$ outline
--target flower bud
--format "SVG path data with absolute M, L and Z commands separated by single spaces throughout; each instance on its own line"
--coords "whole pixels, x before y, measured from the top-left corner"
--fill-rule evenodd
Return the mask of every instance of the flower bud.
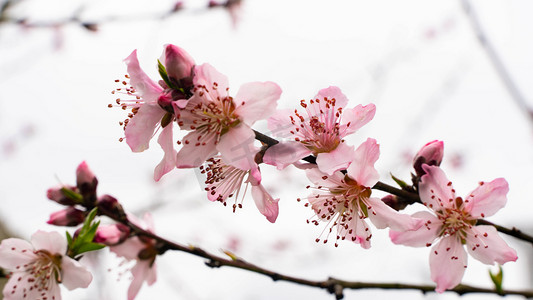
M 192 69 L 195 63 L 192 57 L 184 50 L 172 44 L 168 44 L 165 48 L 162 59 L 161 60 L 165 67 L 168 75 L 170 78 L 178 81 L 183 78 L 190 77 L 192 73 Z
M 49 224 L 59 226 L 76 226 L 80 224 L 84 221 L 85 217 L 85 212 L 77 209 L 71 206 L 62 210 L 55 212 L 50 215 L 50 219 L 46 222 Z
M 106 194 L 98 198 L 97 202 L 97 206 L 99 209 L 118 217 L 121 220 L 127 220 L 127 218 L 122 206 L 121 205 L 116 198 Z
M 417 175 L 419 177 L 425 174 L 425 172 L 422 168 L 422 165 L 425 164 L 432 166 L 440 166 L 443 158 L 443 148 L 444 146 L 442 141 L 435 140 L 428 143 L 421 148 L 415 156 L 413 162 L 413 166 Z
M 108 246 L 112 246 L 123 242 L 129 237 L 130 231 L 128 227 L 123 224 L 118 223 L 111 225 L 100 225 L 97 230 L 94 238 L 92 242 L 100 243 L 104 244 Z
M 402 210 L 408 205 L 408 203 L 404 201 L 401 200 L 401 199 L 394 195 L 387 195 L 381 199 L 385 204 L 397 211 Z
M 77 188 L 73 186 L 58 186 L 60 187 L 49 188 L 47 191 L 47 198 L 58 203 L 62 205 L 71 206 L 69 205 L 74 205 L 76 204 L 75 200 L 68 197 L 63 193 L 62 189 L 67 189 L 77 193 Z
M 96 191 L 98 180 L 90 169 L 84 160 L 78 167 L 76 171 L 77 181 L 77 186 L 86 203 L 93 203 L 96 199 Z

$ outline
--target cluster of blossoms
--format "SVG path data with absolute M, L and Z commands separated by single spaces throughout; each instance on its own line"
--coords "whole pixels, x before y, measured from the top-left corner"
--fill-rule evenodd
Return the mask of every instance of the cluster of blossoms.
M 242 85 L 235 95 L 231 96 L 227 77 L 208 64 L 197 65 L 189 54 L 177 46 L 167 45 L 158 63 L 160 80 L 154 81 L 141 69 L 135 50 L 125 59 L 128 75 L 114 94 L 124 94 L 126 99 L 119 98 L 115 101 L 120 108 L 130 111 L 127 119 L 119 123 L 124 129 L 125 140 L 133 152 L 142 152 L 149 148 L 151 138 L 160 133 L 157 141 L 165 154 L 153 173 L 156 181 L 175 168 L 199 168 L 206 177 L 205 190 L 209 200 L 227 204 L 229 199 L 234 199 L 233 209 L 240 207 L 250 184 L 253 199 L 260 213 L 270 222 L 275 223 L 279 210 L 279 199 L 272 197 L 262 184 L 260 165 L 264 163 L 281 170 L 291 165 L 303 170 L 311 183 L 306 188 L 312 192 L 308 197 L 297 199 L 313 210 L 314 216 L 306 222 L 318 225 L 326 222 L 326 229 L 316 241 L 328 242 L 333 233 L 336 248 L 343 239 L 367 249 L 371 247 L 371 224 L 378 229 L 390 228 L 390 237 L 393 243 L 416 247 L 432 247 L 429 261 L 432 279 L 438 293 L 453 288 L 460 283 L 467 265 L 467 253 L 485 264 L 503 264 L 517 259 L 516 252 L 505 243 L 493 226 L 477 225 L 478 220 L 492 215 L 505 205 L 508 185 L 504 178 L 482 183 L 464 198 L 457 197 L 452 184 L 439 166 L 443 158 L 443 141 L 433 141 L 422 147 L 413 160 L 412 186 L 401 184 L 403 190 L 419 196 L 419 201 L 411 201 L 392 195 L 381 198 L 372 196 L 372 190 L 380 181 L 375 165 L 381 153 L 376 139 L 368 138 L 356 148 L 344 139 L 374 119 L 376 108 L 372 103 L 348 108 L 348 98 L 335 86 L 321 89 L 313 99 L 300 101 L 300 109 L 276 110 L 277 102 L 281 95 L 281 88 L 273 82 L 253 82 Z M 50 216 L 48 223 L 60 226 L 83 226 L 65 241 L 56 233 L 37 232 L 32 238 L 32 245 L 19 239 L 6 239 L 0 245 L 0 266 L 11 271 L 11 278 L 4 291 L 4 299 L 60 299 L 58 283 L 62 283 L 69 289 L 87 286 L 93 277 L 77 260 L 80 253 L 108 246 L 111 252 L 134 264 L 130 271 L 133 279 L 128 290 L 128 300 L 134 299 L 145 281 L 149 286 L 156 281 L 156 257 L 168 250 L 155 236 L 152 218 L 148 213 L 142 221 L 124 212 L 120 203 L 110 195 L 98 196 L 96 192 L 98 181 L 84 161 L 78 168 L 76 185 L 55 187 L 48 190 L 48 198 L 67 207 Z M 267 120 L 270 131 L 283 140 L 278 142 L 254 131 L 252 127 L 258 120 Z M 92 224 L 94 214 L 111 216 L 118 223 L 110 225 Z M 409 215 L 397 212 L 415 202 L 423 204 L 425 210 Z M 178 139 L 174 133 L 176 124 L 182 134 Z

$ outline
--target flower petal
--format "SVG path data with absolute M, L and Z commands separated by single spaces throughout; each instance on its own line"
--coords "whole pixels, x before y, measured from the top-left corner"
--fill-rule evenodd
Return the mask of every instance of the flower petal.
M 281 138 L 286 138 L 291 136 L 294 134 L 296 126 L 291 122 L 291 116 L 294 114 L 292 110 L 288 109 L 284 109 L 278 110 L 268 120 L 268 129 L 271 131 L 272 135 Z
M 0 244 L 0 267 L 13 271 L 17 269 L 17 266 L 22 266 L 35 259 L 37 256 L 33 253 L 34 249 L 32 245 L 28 242 L 24 240 L 16 238 L 9 238 L 3 240 Z
M 322 100 L 325 98 L 331 99 L 335 98 L 335 108 L 343 108 L 348 102 L 347 98 L 338 87 L 334 86 L 330 86 L 330 87 L 322 89 L 318 92 L 314 99 L 319 101 L 315 101 L 312 105 L 317 106 L 317 111 L 323 110 L 324 112 L 329 109 L 326 105 L 326 102 Z
M 369 138 L 365 142 L 360 145 L 355 151 L 353 160 L 347 170 L 347 174 L 353 179 L 360 185 L 367 187 L 372 187 L 376 184 L 379 179 L 379 174 L 374 166 L 375 163 L 379 157 L 379 146 L 375 139 Z
M 128 239 L 124 242 L 115 246 L 109 247 L 110 251 L 114 253 L 118 256 L 126 258 L 128 260 L 136 260 L 140 251 L 146 247 L 146 245 L 140 241 L 138 237 L 133 237 Z
M 276 166 L 279 171 L 290 165 L 311 154 L 312 153 L 309 149 L 299 142 L 290 141 L 288 142 L 282 142 L 268 148 L 263 157 L 263 162 L 270 165 Z
M 166 113 L 159 105 L 146 103 L 141 106 L 136 114 L 131 119 L 125 129 L 126 142 L 130 147 L 133 152 L 141 152 L 149 148 L 149 143 L 154 134 L 154 132 L 163 117 Z
M 167 44 L 163 53 L 160 60 L 165 67 L 168 75 L 170 77 L 178 80 L 187 77 L 191 76 L 191 70 L 195 64 L 193 59 L 186 51 L 181 48 L 171 44 Z
M 431 279 L 437 284 L 436 291 L 441 293 L 448 289 L 451 289 L 458 285 L 461 281 L 467 266 L 467 257 L 466 252 L 463 247 L 457 236 L 453 235 L 444 238 L 432 248 L 430 255 L 430 261 Z
M 501 238 L 493 226 L 480 225 L 478 226 L 474 226 L 467 236 L 466 240 L 468 248 L 468 252 L 476 259 L 486 264 L 495 264 L 493 263 L 503 264 L 510 261 L 516 261 L 517 257 L 516 251 L 508 246 L 506 242 Z
M 394 244 L 399 244 L 412 247 L 427 247 L 431 246 L 434 241 L 438 236 L 441 229 L 441 223 L 436 216 L 426 211 L 421 211 L 423 212 L 418 212 L 412 215 L 415 218 L 424 220 L 424 224 L 419 229 L 412 231 L 400 231 L 390 230 L 389 233 L 391 240 Z
M 66 254 L 67 247 L 67 243 L 66 238 L 57 232 L 47 232 L 39 230 L 31 236 L 31 243 L 35 250 L 46 250 L 53 254 L 59 254 L 63 255 Z
M 422 176 L 419 185 L 419 192 L 421 200 L 423 204 L 434 210 L 438 210 L 441 207 L 450 207 L 454 206 L 455 195 L 452 184 L 447 178 L 444 172 L 439 167 L 424 165 L 422 167 L 426 174 Z
M 227 91 L 229 87 L 228 80 L 226 76 L 221 73 L 208 63 L 203 64 L 195 67 L 195 75 L 193 81 L 196 86 L 204 86 L 207 88 L 208 92 L 206 96 L 216 97 L 218 95 L 224 97 L 228 95 Z M 216 99 L 208 99 L 211 101 L 217 100 Z
M 465 200 L 465 210 L 469 212 L 474 218 L 484 218 L 492 215 L 505 206 L 507 200 L 506 196 L 509 190 L 507 181 L 501 177 L 488 183 L 483 183 L 468 195 Z
M 250 170 L 255 164 L 255 156 L 259 150 L 258 148 L 254 146 L 255 134 L 252 129 L 245 124 L 241 123 L 235 127 L 231 128 L 226 134 L 222 135 L 219 142 L 216 147 L 220 153 L 224 163 L 231 165 L 242 170 Z
M 137 51 L 135 50 L 124 60 L 127 65 L 127 71 L 130 77 L 130 84 L 141 94 L 144 101 L 147 102 L 156 102 L 159 96 L 163 89 L 156 83 L 148 77 L 145 73 L 140 67 L 137 57 Z
M 148 276 L 150 272 L 150 260 L 141 260 L 143 261 L 138 261 L 131 271 L 133 279 L 128 289 L 128 293 L 127 294 L 128 300 L 133 300 L 137 295 L 143 283 Z
M 174 147 L 173 136 L 173 124 L 168 124 L 162 131 L 158 139 L 158 143 L 159 143 L 164 152 L 164 156 L 162 160 L 156 167 L 154 173 L 154 180 L 159 181 L 163 175 L 169 172 L 176 167 L 176 162 L 177 152 Z
M 74 260 L 67 256 L 63 256 L 61 264 L 62 272 L 62 283 L 68 290 L 72 290 L 78 288 L 84 288 L 88 287 L 91 282 L 93 277 L 91 273 L 82 265 L 77 261 Z
M 9 280 L 4 287 L 3 292 L 3 299 L 6 300 L 35 299 L 52 299 L 61 300 L 60 288 L 56 281 L 57 280 L 50 280 L 46 292 L 39 288 L 34 288 L 35 283 L 35 279 L 33 275 L 28 272 L 16 272 L 11 275 Z
M 317 186 L 330 187 L 336 187 L 344 185 L 343 181 L 345 176 L 342 172 L 337 172 L 330 176 L 329 176 L 321 171 L 316 167 L 304 169 L 308 178 L 311 182 Z
M 276 109 L 277 101 L 280 97 L 282 90 L 275 82 L 253 82 L 251 83 L 246 83 L 242 85 L 234 98 L 234 102 L 236 106 L 235 112 L 244 123 L 250 126 L 252 126 L 255 121 L 265 119 L 274 113 Z
M 354 147 L 346 145 L 346 143 L 340 143 L 337 148 L 330 152 L 319 153 L 317 156 L 316 161 L 318 168 L 329 175 L 331 175 L 335 172 L 343 169 L 347 169 L 355 157 Z
M 353 108 L 344 109 L 342 116 L 342 121 L 340 125 L 340 133 L 341 137 L 351 134 L 355 132 L 374 118 L 376 108 L 374 104 L 369 104 L 365 106 L 359 105 Z
M 368 205 L 368 209 L 369 217 L 373 224 L 379 229 L 383 229 L 389 227 L 393 230 L 404 231 L 411 231 L 419 229 L 424 224 L 424 220 L 415 218 L 409 215 L 405 214 L 398 213 L 398 212 L 382 202 L 380 198 L 369 198 L 367 201 Z
M 261 214 L 265 216 L 269 222 L 273 223 L 276 221 L 279 211 L 278 203 L 280 198 L 274 199 L 266 190 L 262 185 L 256 185 L 251 187 L 252 196 L 257 207 Z
M 183 139 L 184 143 L 182 148 L 178 152 L 176 158 L 176 164 L 177 168 L 194 168 L 199 166 L 203 164 L 206 159 L 216 154 L 217 152 L 214 138 L 207 140 L 205 144 L 195 142 L 202 136 L 202 132 L 196 130 L 187 134 Z

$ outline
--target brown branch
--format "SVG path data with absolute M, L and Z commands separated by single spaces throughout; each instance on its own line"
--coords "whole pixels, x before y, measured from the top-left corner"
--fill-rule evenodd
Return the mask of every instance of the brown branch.
M 325 280 L 310 280 L 294 276 L 287 275 L 270 270 L 248 262 L 228 253 L 229 259 L 215 255 L 197 247 L 191 246 L 185 246 L 168 240 L 153 233 L 147 231 L 137 226 L 129 221 L 125 221 L 119 217 L 114 215 L 109 211 L 99 208 L 100 213 L 109 217 L 117 222 L 121 222 L 131 228 L 133 233 L 154 239 L 159 247 L 160 255 L 169 250 L 185 252 L 206 259 L 206 265 L 212 268 L 218 268 L 224 266 L 235 268 L 252 272 L 269 277 L 275 281 L 284 281 L 326 290 L 338 299 L 342 299 L 344 289 L 379 289 L 402 290 L 418 290 L 424 293 L 429 292 L 434 292 L 436 286 L 398 283 L 387 283 L 359 282 L 340 280 L 331 277 Z M 448 291 L 461 295 L 469 293 L 480 293 L 504 295 L 520 295 L 526 297 L 533 297 L 533 291 L 503 290 L 499 292 L 493 289 L 483 288 L 462 284 Z

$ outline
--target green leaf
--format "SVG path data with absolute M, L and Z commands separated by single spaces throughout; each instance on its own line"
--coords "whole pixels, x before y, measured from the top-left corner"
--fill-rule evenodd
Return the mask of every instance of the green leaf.
M 163 80 L 167 85 L 169 87 L 175 89 L 177 89 L 174 84 L 173 85 L 169 78 L 165 67 L 160 61 L 159 59 L 158 61 L 158 69 L 159 73 Z
M 99 250 L 105 247 L 106 247 L 106 245 L 98 243 L 94 243 L 90 242 L 92 243 L 86 243 L 80 246 L 78 250 L 77 251 L 77 255 L 87 252 L 92 251 Z
M 493 274 L 491 270 L 489 268 L 489 274 L 491 278 L 491 279 L 495 286 L 495 290 L 499 293 L 502 293 L 503 289 L 502 290 L 503 274 L 503 270 L 501 266 L 499 266 L 499 271 L 497 274 Z
M 68 242 L 69 247 L 70 249 L 70 245 L 72 244 L 72 237 L 68 231 L 66 231 L 67 242 Z
M 396 177 L 391 173 L 391 174 L 390 174 L 392 178 L 402 189 L 408 187 L 407 183 L 400 179 Z
M 64 196 L 73 201 L 80 204 L 83 203 L 83 197 L 82 195 L 71 190 L 67 188 L 63 187 L 60 190 Z

